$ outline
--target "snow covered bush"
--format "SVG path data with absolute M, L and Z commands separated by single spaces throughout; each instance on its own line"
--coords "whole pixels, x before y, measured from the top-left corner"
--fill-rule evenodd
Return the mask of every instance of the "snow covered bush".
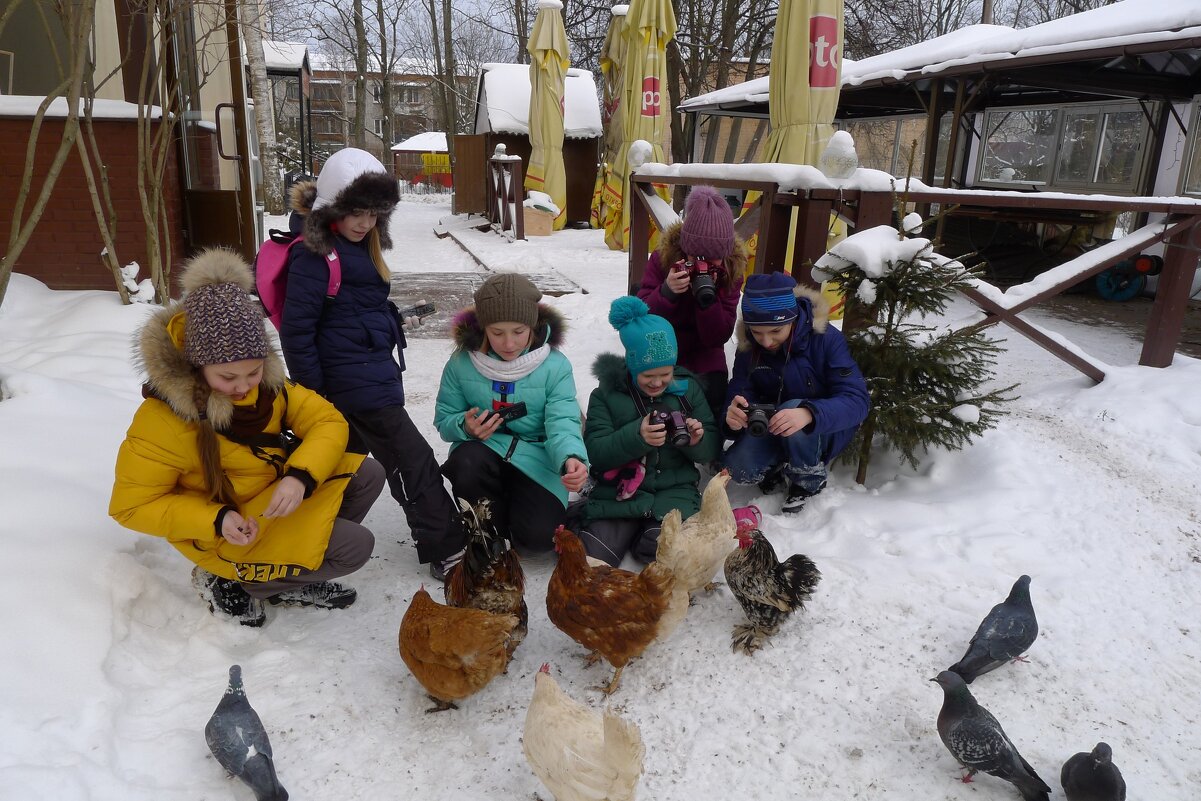
M 971 285 L 972 273 L 960 263 L 937 254 L 930 241 L 884 225 L 849 236 L 817 261 L 813 273 L 815 280 L 828 280 L 843 292 L 847 300 L 844 334 L 868 384 L 873 405 L 854 442 L 844 452 L 844 458 L 857 459 L 857 482 L 864 483 L 874 442 L 899 454 L 902 461 L 916 468 L 922 454 L 932 448 L 960 449 L 993 426 L 1015 385 L 988 391 L 999 346 L 975 324 L 955 328 L 940 318 L 955 293 Z M 920 231 L 920 220 L 911 214 L 901 225 L 906 232 Z

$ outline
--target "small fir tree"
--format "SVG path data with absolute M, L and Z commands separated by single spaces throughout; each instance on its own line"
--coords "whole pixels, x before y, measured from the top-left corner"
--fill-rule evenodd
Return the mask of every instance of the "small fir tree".
M 878 438 L 883 447 L 898 452 L 903 461 L 916 468 L 922 452 L 938 447 L 956 451 L 995 425 L 1002 403 L 1015 399 L 1009 394 L 1017 385 L 985 392 L 983 386 L 992 379 L 999 345 L 984 334 L 979 324 L 951 329 L 930 319 L 943 313 L 954 294 L 972 285 L 974 274 L 958 262 L 937 254 L 929 240 L 908 236 L 887 225 L 856 234 L 837 245 L 815 264 L 814 279 L 831 281 L 847 298 L 844 331 L 851 351 L 866 378 L 872 407 L 856 438 L 845 452 L 847 458 L 858 458 L 856 481 L 862 484 L 866 478 L 873 442 Z M 902 226 L 907 231 L 920 231 L 921 219 L 909 214 Z

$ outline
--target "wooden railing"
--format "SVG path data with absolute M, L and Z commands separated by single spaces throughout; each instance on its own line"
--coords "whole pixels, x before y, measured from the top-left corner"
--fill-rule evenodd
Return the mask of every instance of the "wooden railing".
M 496 232 L 510 237 L 515 240 L 525 240 L 523 207 L 521 201 L 524 194 L 522 161 L 520 156 L 512 156 L 505 154 L 505 145 L 501 144 L 496 146 L 496 151 L 489 159 L 489 173 L 487 183 L 487 195 L 486 216 Z
M 1020 312 L 1069 288 L 1152 245 L 1166 242 L 1163 268 L 1145 333 L 1139 364 L 1163 368 L 1171 364 L 1178 343 L 1201 247 L 1201 202 L 1184 198 L 1119 198 L 1103 196 L 938 189 L 923 188 L 903 195 L 907 204 L 953 205 L 962 208 L 1023 209 L 1036 215 L 1039 209 L 1087 212 L 1125 211 L 1163 215 L 1163 219 L 1086 253 L 1004 292 L 983 281 L 964 295 L 985 314 L 983 325 L 1004 323 L 1099 383 L 1104 377 L 1104 368 L 1017 316 Z M 729 164 L 712 169 L 712 177 L 705 175 L 707 165 L 688 165 L 687 176 L 673 175 L 662 165 L 646 165 L 631 177 L 631 225 L 628 273 L 632 288 L 639 285 L 646 263 L 651 207 L 646 198 L 653 184 L 713 186 L 763 190 L 757 228 L 759 235 L 756 272 L 788 271 L 785 263 L 792 209 L 800 210 L 794 235 L 793 277 L 811 283 L 811 265 L 825 252 L 831 214 L 836 214 L 856 231 L 894 223 L 895 192 L 801 186 L 787 191 L 763 181 L 731 179 Z

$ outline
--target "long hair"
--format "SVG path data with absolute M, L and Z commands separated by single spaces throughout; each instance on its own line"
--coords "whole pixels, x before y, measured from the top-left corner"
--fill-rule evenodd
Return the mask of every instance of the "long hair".
M 390 283 L 391 278 L 390 271 L 387 266 L 384 257 L 381 245 L 381 239 L 377 225 L 371 229 L 368 235 L 368 250 L 372 261 L 381 277 L 386 283 Z
M 197 431 L 197 444 L 205 486 L 209 494 L 210 500 L 228 506 L 240 508 L 231 483 L 222 468 L 219 443 L 216 433 L 206 413 L 211 390 L 198 371 L 194 392 L 194 400 L 200 415 Z

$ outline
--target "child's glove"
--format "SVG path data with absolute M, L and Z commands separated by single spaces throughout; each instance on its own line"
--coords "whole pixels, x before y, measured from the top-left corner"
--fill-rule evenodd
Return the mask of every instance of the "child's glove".
M 606 481 L 618 480 L 617 500 L 622 501 L 627 500 L 633 496 L 640 486 L 645 476 L 645 467 L 643 461 L 639 459 L 605 472 L 601 475 Z

